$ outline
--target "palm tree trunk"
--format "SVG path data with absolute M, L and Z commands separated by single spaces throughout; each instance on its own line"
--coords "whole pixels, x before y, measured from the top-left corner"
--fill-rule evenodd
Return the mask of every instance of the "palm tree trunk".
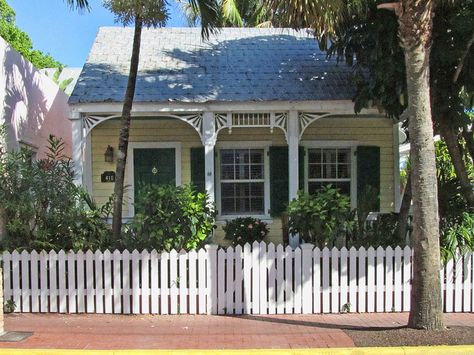
M 474 192 L 472 187 L 458 142 L 458 136 L 454 130 L 450 127 L 445 117 L 444 117 L 439 120 L 440 130 L 445 142 L 454 167 L 455 173 L 461 188 L 461 192 L 468 205 L 472 209 L 474 209 Z
M 411 204 L 412 199 L 411 178 L 411 171 L 412 170 L 408 171 L 408 175 L 401 204 L 399 213 L 398 218 L 398 234 L 400 240 L 406 240 L 407 235 L 407 231 L 408 221 Z
M 112 225 L 113 238 L 118 241 L 121 235 L 122 219 L 122 212 L 124 188 L 124 180 L 128 146 L 129 140 L 129 135 L 131 119 L 131 113 L 135 91 L 139 60 L 141 39 L 141 35 L 143 24 L 141 17 L 137 16 L 135 20 L 135 27 L 133 45 L 128 82 L 123 104 L 121 124 L 121 128 L 119 136 L 118 153 L 116 171 L 116 180 L 114 188 L 113 218 Z
M 413 328 L 424 329 L 440 329 L 444 328 L 441 300 L 441 289 L 439 272 L 440 267 L 439 226 L 435 153 L 433 137 L 433 126 L 431 116 L 429 72 L 429 59 L 432 28 L 433 0 L 402 0 L 399 16 L 399 28 L 401 44 L 404 49 L 407 79 L 408 103 L 408 108 L 411 114 L 409 122 L 411 171 L 412 177 L 412 191 L 414 216 L 412 240 L 414 253 L 413 258 L 413 272 L 411 296 L 411 307 L 408 326 Z

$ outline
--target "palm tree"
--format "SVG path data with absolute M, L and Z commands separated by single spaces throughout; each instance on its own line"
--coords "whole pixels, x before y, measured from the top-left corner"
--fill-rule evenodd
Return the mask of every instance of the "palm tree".
M 88 0 L 64 0 L 71 8 L 75 8 L 79 10 L 88 10 L 90 9 L 90 5 Z
M 436 170 L 430 100 L 429 77 L 429 58 L 431 42 L 433 9 L 433 0 L 401 0 L 401 3 L 385 4 L 381 6 L 397 11 L 400 43 L 404 51 L 407 77 L 409 130 L 411 145 L 411 179 L 414 215 L 414 222 L 413 242 L 414 246 L 413 275 L 409 326 L 414 328 L 431 329 L 443 329 L 441 301 L 441 290 L 439 274 L 440 260 L 438 212 Z M 335 34 L 338 26 L 344 26 L 345 20 L 355 13 L 362 14 L 365 7 L 374 3 L 370 2 L 352 1 L 310 0 L 266 0 L 273 12 L 273 23 L 299 28 L 311 27 L 323 46 Z
M 165 26 L 169 15 L 166 0 L 103 0 L 104 6 L 116 15 L 116 20 L 124 25 L 134 25 L 134 35 L 128 81 L 124 99 L 122 112 L 121 127 L 119 135 L 118 154 L 116 170 L 116 180 L 114 188 L 113 218 L 112 225 L 113 237 L 117 240 L 121 237 L 122 217 L 122 211 L 124 187 L 124 178 L 127 155 L 132 108 L 138 69 L 140 51 L 141 35 L 143 26 L 148 27 L 161 27 Z M 189 5 L 201 14 L 202 35 L 205 39 L 216 26 L 218 17 L 217 6 L 214 0 L 189 0 Z

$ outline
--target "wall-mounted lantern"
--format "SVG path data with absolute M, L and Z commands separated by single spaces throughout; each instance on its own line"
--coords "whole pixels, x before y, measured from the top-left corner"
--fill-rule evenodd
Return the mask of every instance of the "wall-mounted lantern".
M 114 150 L 112 146 L 108 145 L 108 146 L 106 150 L 104 155 L 105 159 L 105 162 L 112 163 L 114 159 Z

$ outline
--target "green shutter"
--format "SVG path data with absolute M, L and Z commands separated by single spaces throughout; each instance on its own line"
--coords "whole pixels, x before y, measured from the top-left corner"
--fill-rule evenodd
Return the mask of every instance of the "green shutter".
M 371 211 L 380 211 L 380 148 L 375 146 L 359 146 L 357 149 L 357 205 L 361 207 L 361 204 L 369 205 Z M 367 200 L 367 193 L 368 189 L 372 190 L 370 194 L 370 204 Z M 367 201 L 362 201 L 361 199 L 365 199 Z
M 284 146 L 273 146 L 269 148 L 270 168 L 270 201 L 271 208 L 270 212 L 272 216 L 278 216 L 286 210 L 288 204 L 289 188 L 288 151 L 288 147 Z
M 198 148 L 191 148 L 191 183 L 196 187 L 199 192 L 205 192 L 205 151 L 203 146 Z
M 299 163 L 298 161 L 299 167 L 299 190 L 304 190 L 304 183 L 305 179 L 304 172 L 305 171 L 304 166 L 305 149 L 303 146 L 299 146 Z

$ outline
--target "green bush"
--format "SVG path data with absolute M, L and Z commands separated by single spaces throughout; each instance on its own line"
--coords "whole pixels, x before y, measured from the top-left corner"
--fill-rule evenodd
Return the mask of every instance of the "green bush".
M 444 262 L 456 256 L 456 250 L 459 250 L 463 254 L 474 249 L 474 213 L 463 212 L 457 218 L 453 218 L 443 225 L 441 229 L 441 255 Z
M 348 197 L 342 194 L 335 188 L 330 185 L 324 186 L 316 195 L 310 195 L 300 191 L 296 200 L 291 201 L 288 208 L 289 218 L 289 232 L 294 235 L 298 233 L 304 241 L 314 243 L 320 247 L 324 247 L 330 243 L 334 243 L 338 238 L 344 235 L 350 221 L 350 202 Z
M 9 250 L 16 249 L 74 250 L 90 248 L 94 249 L 103 248 L 108 242 L 109 229 L 102 215 L 103 210 L 95 209 L 88 202 L 92 201 L 88 195 L 79 187 L 74 184 L 72 168 L 72 162 L 63 154 L 64 148 L 64 142 L 60 139 L 50 136 L 47 157 L 38 161 L 32 160 L 32 153 L 27 149 L 11 152 L 0 151 L 0 198 L 3 218 L 5 222 L 5 229 L 1 247 Z
M 212 231 L 215 227 L 214 223 L 216 214 L 214 206 L 208 202 L 207 194 L 197 192 L 191 185 L 176 186 L 166 186 L 146 185 L 141 188 L 135 203 L 135 216 L 131 223 L 126 226 L 124 235 L 119 247 L 130 249 L 155 249 L 159 251 L 168 251 L 172 249 L 183 249 L 190 250 L 202 247 L 211 235 Z
M 247 243 L 251 244 L 255 241 L 261 242 L 268 235 L 269 231 L 266 223 L 257 218 L 249 217 L 241 217 L 226 222 L 226 224 L 223 228 L 225 232 L 225 239 L 232 241 L 232 245 L 243 245 Z

